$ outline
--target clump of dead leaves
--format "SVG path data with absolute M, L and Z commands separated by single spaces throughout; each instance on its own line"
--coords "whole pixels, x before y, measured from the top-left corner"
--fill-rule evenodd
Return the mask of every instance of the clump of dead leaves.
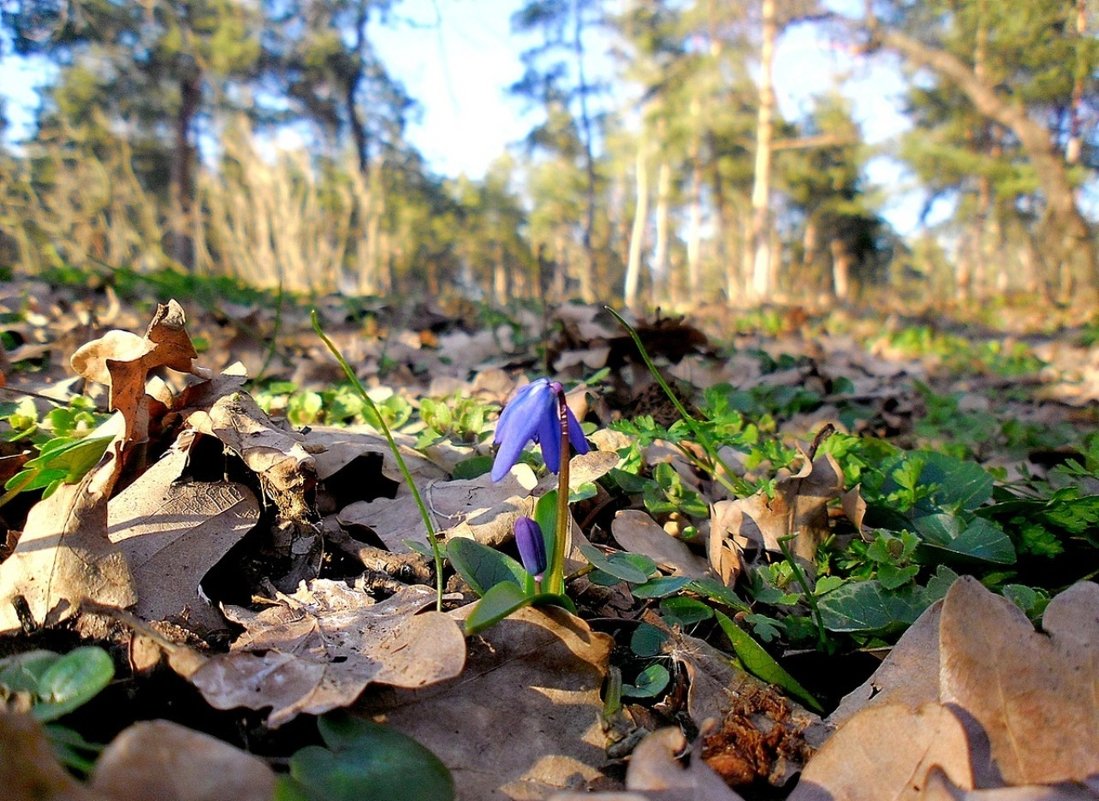
M 434 612 L 427 570 L 409 544 L 427 537 L 382 439 L 367 431 L 295 431 L 268 418 L 245 391 L 240 369 L 213 374 L 199 367 L 179 304 L 160 306 L 143 337 L 117 330 L 77 350 L 72 366 L 82 377 L 107 384 L 115 415 L 98 433 L 112 438 L 102 460 L 80 480 L 34 506 L 10 556 L 0 564 L 0 631 L 13 636 L 40 626 L 71 625 L 91 636 L 123 637 L 136 676 L 156 668 L 162 657 L 214 707 L 268 709 L 268 726 L 346 706 L 394 726 L 434 750 L 453 773 L 459 799 L 737 799 L 729 784 L 764 781 L 787 787 L 800 775 L 792 799 L 1099 799 L 1099 588 L 1090 582 L 1072 587 L 1049 603 L 1040 632 L 1008 602 L 964 578 L 911 628 L 871 680 L 825 721 L 743 671 L 720 651 L 680 631 L 669 631 L 664 655 L 675 665 L 685 730 L 702 732 L 689 746 L 678 727 L 647 733 L 643 720 L 624 776 L 609 752 L 601 693 L 614 641 L 563 610 L 526 609 L 473 639 L 461 634 L 469 605 Z M 163 721 L 134 724 L 109 745 L 87 785 L 75 781 L 54 762 L 42 733 L 25 715 L 0 714 L 0 779 L 15 798 L 270 799 L 276 776 L 265 762 L 206 735 Z M 769 550 L 793 528 L 812 533 L 794 545 L 807 560 L 827 525 L 825 506 L 844 489 L 837 465 L 809 454 L 800 473 L 783 480 L 773 497 L 724 501 L 714 507 L 707 561 L 639 511 L 620 512 L 610 532 L 623 548 L 650 556 L 669 574 L 736 581 L 735 557 L 747 542 Z M 440 530 L 498 547 L 541 483 L 525 465 L 501 482 L 449 479 L 455 455 L 438 446 L 429 458 L 400 439 L 417 485 L 430 502 Z M 249 536 L 265 574 L 249 575 L 242 605 L 208 598 L 202 581 Z M 612 446 L 578 458 L 572 474 L 591 482 L 618 463 Z M 334 548 L 362 563 L 353 580 L 323 578 L 320 571 Z M 860 518 L 857 494 L 842 500 L 856 529 Z M 229 630 L 236 632 L 228 651 L 210 646 Z M 350 536 L 364 529 L 377 538 L 372 546 Z M 153 375 L 165 367 L 178 374 L 171 384 Z

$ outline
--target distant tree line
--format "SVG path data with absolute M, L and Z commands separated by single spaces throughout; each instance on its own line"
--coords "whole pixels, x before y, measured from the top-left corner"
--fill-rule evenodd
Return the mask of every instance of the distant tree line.
M 304 292 L 467 294 L 505 303 L 517 298 L 610 300 L 634 306 L 815 298 L 852 299 L 872 291 L 979 299 L 1012 292 L 1061 301 L 1099 290 L 1095 221 L 1081 198 L 1095 190 L 1099 157 L 1099 51 L 1094 6 L 1086 0 L 868 0 L 860 17 L 838 16 L 818 0 L 629 0 L 525 0 L 510 23 L 535 44 L 522 54 L 523 75 L 510 91 L 540 113 L 529 135 L 478 179 L 439 177 L 406 138 L 406 125 L 417 104 L 380 58 L 374 44 L 390 32 L 399 0 L 153 0 L 11 0 L 1 14 L 7 55 L 44 59 L 54 67 L 30 140 L 0 153 L 0 266 L 38 273 L 59 267 L 191 270 Z M 908 78 L 906 109 L 914 126 L 893 149 L 932 200 L 947 202 L 953 213 L 907 241 L 881 215 L 891 189 L 868 184 L 867 161 L 880 153 L 867 146 L 839 87 L 817 98 L 803 118 L 783 119 L 773 91 L 776 45 L 792 26 L 809 26 L 856 58 L 898 57 Z

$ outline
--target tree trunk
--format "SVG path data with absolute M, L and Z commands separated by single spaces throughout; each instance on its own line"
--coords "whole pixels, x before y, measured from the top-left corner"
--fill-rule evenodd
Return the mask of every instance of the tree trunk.
M 1076 5 L 1075 33 L 1078 40 L 1078 53 L 1071 100 L 1069 138 L 1066 145 L 1065 160 L 1068 165 L 1075 165 L 1079 163 L 1083 148 L 1083 125 L 1085 85 L 1088 79 L 1088 67 L 1083 42 L 1087 32 L 1087 0 L 1077 0 Z
M 701 290 L 701 264 L 702 214 L 702 184 L 703 180 L 701 158 L 696 144 L 691 155 L 692 165 L 686 248 L 687 272 L 687 295 L 691 303 L 698 303 Z
M 190 271 L 194 265 L 193 239 L 195 148 L 192 142 L 192 128 L 201 100 L 202 73 L 198 65 L 189 57 L 185 57 L 187 62 L 181 71 L 179 84 L 180 106 L 176 117 L 175 144 L 171 166 L 171 193 L 173 218 L 171 228 L 171 252 L 174 260 Z
M 630 237 L 629 250 L 623 296 L 624 305 L 630 309 L 636 308 L 641 266 L 641 257 L 648 214 L 648 173 L 646 153 L 647 145 L 643 132 L 638 143 L 635 163 L 636 197 L 634 218 Z
M 771 291 L 770 200 L 772 157 L 773 121 L 775 98 L 773 89 L 774 49 L 777 33 L 776 0 L 761 0 L 762 36 L 760 62 L 759 105 L 757 118 L 754 178 L 751 200 L 752 210 L 751 246 L 753 250 L 752 271 L 752 293 L 756 300 L 767 298 Z
M 590 303 L 594 300 L 593 281 L 597 265 L 594 243 L 594 237 L 597 179 L 593 149 L 593 128 L 588 105 L 588 95 L 590 88 L 586 79 L 583 37 L 583 0 L 574 0 L 573 7 L 574 20 L 573 43 L 577 73 L 577 88 L 580 104 L 580 117 L 585 175 L 585 216 L 583 232 L 583 244 L 585 252 L 585 263 L 580 276 L 580 293 L 583 300 Z
M 1024 106 L 979 79 L 972 68 L 948 52 L 937 49 L 895 30 L 880 28 L 872 16 L 867 19 L 868 27 L 880 43 L 896 51 L 913 63 L 931 69 L 951 81 L 964 92 L 980 113 L 1011 130 L 1018 140 L 1034 168 L 1047 204 L 1048 227 L 1047 246 L 1051 260 L 1056 266 L 1078 264 L 1093 290 L 1099 286 L 1099 262 L 1087 222 L 1078 208 L 1075 192 L 1062 159 L 1056 149 L 1047 130 L 1029 116 Z
M 832 285 L 834 298 L 845 302 L 849 297 L 849 279 L 852 260 L 851 255 L 843 239 L 839 237 L 834 237 L 829 244 L 832 260 Z
M 669 216 L 671 181 L 671 168 L 666 160 L 662 160 L 658 169 L 657 186 L 657 202 L 655 212 L 655 236 L 652 271 L 652 304 L 657 305 L 670 299 L 669 286 Z

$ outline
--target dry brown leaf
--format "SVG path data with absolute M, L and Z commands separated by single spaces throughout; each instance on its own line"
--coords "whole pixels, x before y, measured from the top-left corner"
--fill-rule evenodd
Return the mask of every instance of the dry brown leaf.
M 1093 781 L 1090 787 L 1081 784 L 1071 783 L 1052 785 L 1033 785 L 972 790 L 965 790 L 955 785 L 940 767 L 932 766 L 928 771 L 920 801 L 1099 801 L 1099 778 Z
M 14 631 L 22 626 L 13 606 L 20 596 L 37 624 L 53 625 L 72 616 L 85 598 L 109 605 L 127 607 L 137 601 L 133 577 L 122 551 L 107 539 L 107 502 L 121 471 L 121 439 L 115 439 L 99 462 L 77 484 L 61 484 L 50 497 L 40 501 L 32 507 L 15 550 L 0 566 L 0 632 Z M 121 418 L 116 416 L 95 433 L 121 428 Z
M 149 400 L 145 388 L 149 371 L 163 366 L 182 372 L 192 372 L 197 353 L 186 331 L 185 313 L 177 301 L 171 300 L 166 304 L 160 304 L 143 338 L 122 330 L 113 330 L 81 347 L 72 355 L 71 364 L 73 370 L 86 379 L 110 386 L 110 407 L 121 412 L 126 422 L 125 438 L 127 442 L 147 440 L 149 421 Z
M 310 429 L 304 436 L 305 446 L 314 458 L 318 480 L 326 480 L 344 469 L 355 460 L 365 456 L 374 455 L 381 459 L 381 473 L 386 479 L 404 484 L 404 478 L 394 460 L 388 442 L 382 434 L 369 430 L 355 430 L 318 426 Z M 392 433 L 411 474 L 419 486 L 429 481 L 447 477 L 448 471 L 413 448 L 415 439 L 399 432 Z
M 953 584 L 944 601 L 940 631 L 940 696 L 943 703 L 957 704 L 976 719 L 988 734 L 993 758 L 1007 784 L 1041 784 L 1084 779 L 1099 772 L 1099 585 L 1082 581 L 1051 600 L 1043 619 L 1045 633 L 1036 631 L 1027 618 L 1012 602 L 987 590 L 974 578 L 964 577 Z
M 808 563 L 813 563 L 818 545 L 830 534 L 826 504 L 841 495 L 844 485 L 843 473 L 832 456 L 827 454 L 805 465 L 799 474 L 779 480 L 776 484 L 773 498 L 763 491 L 742 499 L 721 501 L 714 505 L 711 514 L 711 539 L 731 535 L 742 548 L 752 545 L 776 552 L 780 550 L 779 539 L 795 532 L 792 551 Z M 718 569 L 713 556 L 716 547 L 711 544 L 711 565 Z
M 0 783 L 5 801 L 108 801 L 104 796 L 81 784 L 59 764 L 53 749 L 40 724 L 30 714 L 17 714 L 9 712 L 0 707 Z
M 694 554 L 684 542 L 670 535 L 645 512 L 638 510 L 620 510 L 612 522 L 612 536 L 625 550 L 650 557 L 662 568 L 673 571 L 677 575 L 701 579 L 706 573 L 706 564 L 703 558 Z
M 711 514 L 709 531 L 707 537 L 707 551 L 709 566 L 718 578 L 728 587 L 734 587 L 745 568 L 744 560 L 740 548 L 727 534 L 731 532 L 739 531 L 742 525 L 744 514 L 740 505 L 735 501 L 720 501 L 710 507 Z
M 689 765 L 683 765 L 676 757 L 686 749 L 686 742 L 678 728 L 670 727 L 653 732 L 644 738 L 634 750 L 627 770 L 626 785 L 629 790 L 654 791 L 675 791 L 682 793 L 681 797 L 709 801 L 740 801 L 740 796 L 732 791 L 717 773 L 712 770 L 702 758 L 700 753 L 701 739 L 697 741 Z
M 216 437 L 240 457 L 259 478 L 265 494 L 272 499 L 286 520 L 306 525 L 312 514 L 306 495 L 315 484 L 315 462 L 303 446 L 302 437 L 275 426 L 250 395 L 238 390 L 216 399 L 208 410 L 198 409 L 187 415 L 186 422 L 193 430 Z
M 260 513 L 258 501 L 248 486 L 235 482 L 177 482 L 188 460 L 188 452 L 178 444 L 110 502 L 108 508 L 108 538 L 122 549 L 133 573 L 137 594 L 136 614 L 148 620 L 181 619 L 206 631 L 224 627 L 224 619 L 201 595 L 199 584 L 202 578 L 258 521 Z
M 317 714 L 352 703 L 369 683 L 377 682 L 414 689 L 459 675 L 465 660 L 465 642 L 459 625 L 446 615 L 433 611 L 416 614 L 435 599 L 432 589 L 414 585 L 385 600 L 374 604 L 368 595 L 337 581 L 315 580 L 289 596 L 280 595 L 278 604 L 257 613 L 236 607 L 225 608 L 226 616 L 246 629 L 232 645 L 231 652 L 211 658 L 190 677 L 211 705 L 221 710 L 240 706 L 256 709 L 272 707 L 266 723 L 276 728 L 301 713 Z
M 728 780 L 734 778 L 741 784 L 763 779 L 775 786 L 781 786 L 800 771 L 811 752 L 825 740 L 829 731 L 819 717 L 782 695 L 773 687 L 737 667 L 730 657 L 701 640 L 667 629 L 656 616 L 646 615 L 645 620 L 664 629 L 669 638 L 663 650 L 686 669 L 690 683 L 687 702 L 688 713 L 701 729 L 707 720 L 718 724 L 707 744 L 706 760 Z
M 943 769 L 957 785 L 968 789 L 973 787 L 973 774 L 970 764 L 970 742 L 965 727 L 950 709 L 937 703 L 930 703 L 913 710 L 902 704 L 888 704 L 867 708 L 850 720 L 831 737 L 809 763 L 788 801 L 878 801 L 883 798 L 916 800 L 921 797 L 924 779 L 930 767 L 936 765 Z
M 466 536 L 496 546 L 510 540 L 513 520 L 521 514 L 531 514 L 534 505 L 530 495 L 537 483 L 533 472 L 528 465 L 516 465 L 502 481 L 492 482 L 488 474 L 473 479 L 452 481 L 431 480 L 419 487 L 437 530 L 446 531 L 447 536 Z M 428 544 L 426 532 L 419 509 L 410 491 L 403 483 L 398 489 L 396 497 L 356 502 L 345 507 L 336 517 L 342 526 L 360 525 L 371 528 L 392 552 L 403 553 L 411 550 L 406 541 L 412 541 Z
M 869 704 L 902 703 L 914 709 L 926 703 L 939 701 L 939 634 L 942 606 L 942 601 L 937 601 L 925 610 L 900 638 L 882 663 L 864 683 L 846 695 L 827 720 L 830 725 L 837 728 Z
M 123 730 L 106 748 L 97 762 L 90 784 L 94 789 L 117 801 L 152 799 L 159 801 L 267 801 L 275 795 L 275 773 L 260 759 L 211 736 L 165 720 L 138 722 Z
M 600 692 L 612 643 L 610 636 L 592 631 L 584 621 L 558 609 L 524 608 L 470 641 L 468 664 L 460 677 L 420 692 L 396 691 L 366 695 L 364 705 L 382 719 L 437 753 L 454 775 L 458 801 L 492 801 L 506 799 L 543 799 L 559 789 L 583 790 L 590 783 L 602 781 L 605 739 L 598 719 L 602 708 Z M 451 613 L 460 620 L 472 609 L 468 606 Z

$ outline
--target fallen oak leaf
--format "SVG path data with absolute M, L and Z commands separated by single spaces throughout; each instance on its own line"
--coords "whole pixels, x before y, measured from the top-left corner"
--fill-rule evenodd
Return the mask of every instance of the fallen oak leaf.
M 317 714 L 351 704 L 367 685 L 375 682 L 414 689 L 459 675 L 465 662 L 465 641 L 459 626 L 452 618 L 435 611 L 416 613 L 435 602 L 435 591 L 418 584 L 376 604 L 366 594 L 337 581 L 318 580 L 302 584 L 294 595 L 279 597 L 278 603 L 257 613 L 237 607 L 225 607 L 226 616 L 246 629 L 231 647 L 231 652 L 210 658 L 189 678 L 212 706 L 221 710 L 241 706 L 256 709 L 272 707 L 266 723 L 274 729 L 301 713 Z
M 600 694 L 613 641 L 608 635 L 593 631 L 586 622 L 561 609 L 525 607 L 468 641 L 469 655 L 465 671 L 452 680 L 419 690 L 379 689 L 365 694 L 358 707 L 426 746 L 445 763 L 455 779 L 456 801 L 503 801 L 507 799 L 541 799 L 558 790 L 581 789 L 589 785 L 605 786 L 609 780 L 603 773 L 606 739 L 599 721 L 602 705 Z M 472 604 L 450 612 L 453 620 L 464 620 L 474 608 Z M 498 721 L 524 721 L 522 728 L 500 728 Z
M 37 625 L 54 625 L 72 616 L 84 598 L 119 608 L 132 605 L 137 599 L 132 573 L 121 550 L 107 539 L 107 503 L 122 469 L 122 415 L 115 415 L 92 434 L 114 433 L 115 437 L 99 462 L 76 484 L 61 484 L 53 494 L 33 505 L 14 551 L 0 566 L 0 633 L 14 631 L 22 627 L 15 605 L 20 597 Z
M 235 801 L 266 801 L 274 797 L 276 778 L 270 767 L 260 759 L 211 736 L 166 720 L 137 722 L 122 731 L 106 748 L 98 760 L 90 784 L 93 789 L 111 799 L 155 799 L 159 801 L 220 801 L 231 798 Z
M 302 436 L 277 427 L 249 394 L 242 391 L 235 391 L 214 400 L 208 409 L 196 409 L 186 414 L 185 421 L 191 429 L 217 438 L 243 460 L 246 466 L 258 475 L 265 494 L 273 500 L 284 519 L 304 529 L 311 528 L 312 509 L 306 496 L 316 483 L 315 461 L 304 447 Z
M 883 798 L 911 801 L 921 798 L 924 777 L 932 766 L 940 766 L 957 785 L 971 790 L 975 784 L 970 759 L 971 747 L 970 736 L 962 722 L 949 707 L 933 702 L 914 710 L 903 704 L 890 703 L 868 708 L 852 718 L 831 737 L 808 764 L 788 801 L 831 801 L 838 798 L 847 801 L 876 801 Z
M 962 707 L 987 733 L 993 757 L 1006 783 L 1022 785 L 1084 780 L 1099 772 L 1099 585 L 1084 581 L 1072 586 L 1051 600 L 1043 616 L 1044 633 L 1036 631 L 1023 612 L 1010 601 L 987 590 L 973 577 L 963 577 L 954 583 L 944 599 L 940 629 L 940 701 Z
M 155 368 L 164 367 L 187 373 L 194 372 L 193 360 L 198 356 L 186 330 L 186 318 L 182 307 L 173 299 L 166 304 L 159 304 L 144 336 L 121 330 L 113 330 L 77 349 L 70 361 L 73 370 L 86 379 L 107 385 L 110 389 L 110 408 L 121 412 L 126 422 L 124 438 L 126 442 L 140 442 L 148 438 L 150 396 L 145 392 L 148 373 Z
M 212 482 L 178 481 L 189 457 L 187 446 L 194 438 L 193 432 L 184 432 L 177 444 L 108 504 L 108 538 L 122 549 L 133 572 L 137 593 L 136 614 L 147 620 L 180 619 L 204 632 L 223 628 L 225 623 L 221 614 L 212 608 L 199 591 L 202 578 L 258 521 L 260 513 L 259 503 L 249 488 L 237 482 L 223 481 Z

